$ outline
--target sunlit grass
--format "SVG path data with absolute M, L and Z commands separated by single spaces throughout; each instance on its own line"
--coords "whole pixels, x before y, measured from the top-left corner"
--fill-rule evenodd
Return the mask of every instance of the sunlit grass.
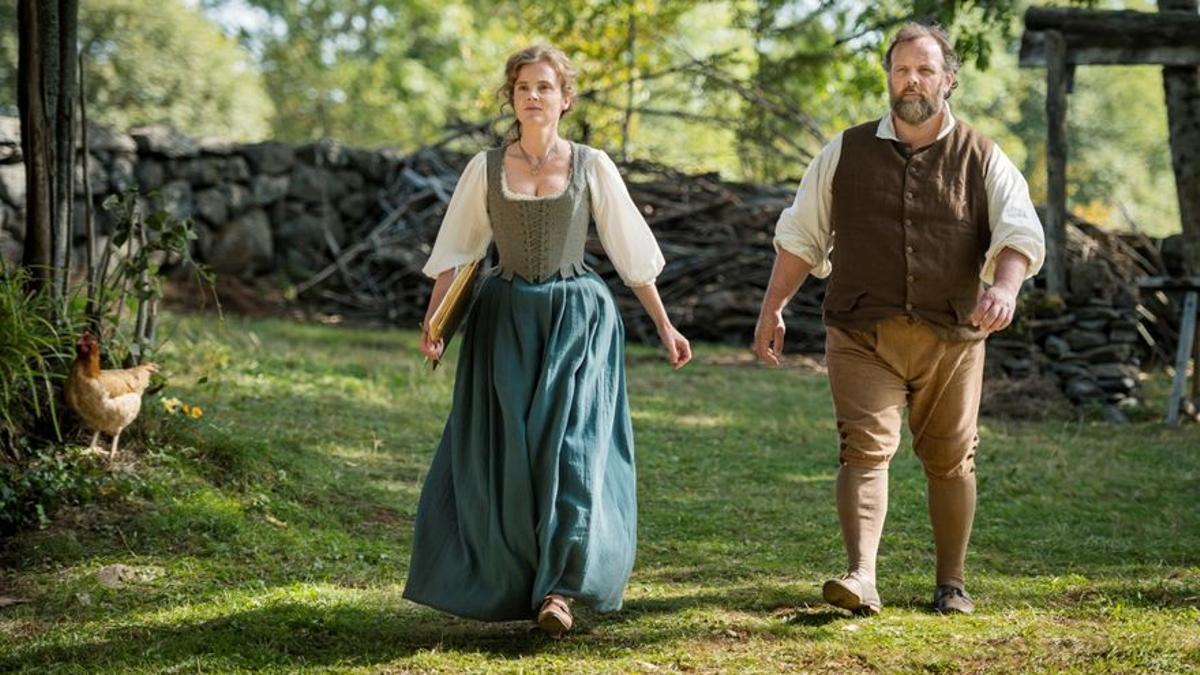
M 5 542 L 3 592 L 32 601 L 0 610 L 0 669 L 48 672 L 507 670 L 614 671 L 1187 671 L 1200 665 L 1200 602 L 1200 431 L 1147 422 L 1125 427 L 1062 421 L 1030 423 L 985 419 L 978 459 L 980 504 L 967 573 L 980 610 L 974 617 L 944 618 L 929 613 L 933 559 L 921 469 L 906 447 L 895 460 L 891 482 L 892 503 L 878 566 L 885 613 L 871 621 L 850 617 L 820 603 L 820 583 L 844 564 L 832 496 L 837 467 L 834 423 L 824 375 L 801 367 L 775 371 L 753 367 L 739 350 L 700 345 L 696 364 L 675 373 L 654 349 L 631 346 L 629 376 L 639 475 L 639 555 L 623 611 L 602 617 L 581 609 L 579 628 L 567 641 L 551 643 L 525 623 L 485 624 L 449 617 L 401 600 L 419 488 L 449 408 L 455 362 L 432 374 L 421 363 L 414 332 L 324 327 L 281 322 L 175 318 L 163 361 L 172 381 L 165 395 L 204 409 L 201 420 L 175 420 L 172 433 L 152 432 L 167 413 L 149 409 L 132 490 L 87 509 L 63 513 L 53 527 Z M 153 580 L 113 590 L 100 584 L 95 572 L 115 562 L 156 572 Z

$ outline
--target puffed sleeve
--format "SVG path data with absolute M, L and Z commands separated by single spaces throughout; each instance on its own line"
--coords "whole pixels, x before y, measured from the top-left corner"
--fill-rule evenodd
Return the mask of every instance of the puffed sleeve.
M 628 286 L 635 287 L 652 283 L 665 266 L 665 261 L 654 236 L 634 202 L 615 164 L 607 154 L 600 150 L 592 150 L 592 159 L 585 168 L 591 199 L 592 212 L 600 240 L 622 281 Z
M 832 270 L 830 255 L 833 240 L 831 220 L 833 178 L 840 160 L 843 135 L 839 133 L 812 161 L 804 174 L 792 205 L 780 213 L 776 226 L 774 244 L 776 251 L 782 249 L 800 258 L 810 265 L 812 277 L 827 278 Z
M 996 144 L 987 165 L 985 176 L 985 188 L 988 200 L 991 241 L 980 276 L 985 283 L 994 283 L 997 257 L 1006 248 L 1010 248 L 1024 255 L 1030 261 L 1026 271 L 1026 279 L 1036 275 L 1044 263 L 1045 249 L 1044 231 L 1029 194 L 1027 183 L 1016 167 Z
M 486 205 L 487 175 L 486 152 L 480 152 L 472 158 L 461 175 L 449 203 L 432 251 L 422 271 L 427 276 L 435 278 L 442 272 L 465 264 L 483 257 L 493 236 Z

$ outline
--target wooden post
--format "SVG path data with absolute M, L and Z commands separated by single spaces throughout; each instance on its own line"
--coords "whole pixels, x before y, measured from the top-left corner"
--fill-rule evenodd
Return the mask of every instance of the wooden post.
M 1178 426 L 1180 422 L 1180 410 L 1183 399 L 1186 384 L 1188 363 L 1197 329 L 1197 302 L 1199 293 L 1195 290 L 1190 290 L 1186 293 L 1182 315 L 1180 335 L 1175 364 L 1175 370 L 1169 404 L 1167 422 L 1168 426 Z
M 1066 58 L 1066 42 L 1061 32 L 1052 30 L 1045 33 L 1045 44 L 1047 68 L 1047 101 L 1046 105 L 1048 132 L 1047 145 L 1047 206 L 1045 222 L 1047 291 L 1052 295 L 1066 296 L 1066 168 L 1068 144 L 1067 137 L 1067 102 L 1069 73 Z
M 1166 101 L 1172 163 L 1177 191 L 1188 274 L 1200 274 L 1200 63 L 1190 65 L 1176 65 L 1163 67 L 1163 79 Z M 1176 10 L 1196 14 L 1200 9 L 1198 0 L 1159 0 L 1159 11 Z
M 47 288 L 52 282 L 52 248 L 51 229 L 53 202 L 52 194 L 54 137 L 47 102 L 45 65 L 57 55 L 53 39 L 56 26 L 46 14 L 55 8 L 32 0 L 20 0 L 18 8 L 19 38 L 18 95 L 21 124 L 21 141 L 26 173 L 26 220 L 23 265 L 30 273 L 30 282 L 33 288 Z
M 63 306 L 60 311 L 65 314 L 65 302 L 70 274 L 71 243 L 73 232 L 75 158 L 75 108 L 77 67 L 78 0 L 59 0 L 58 72 L 54 81 L 57 91 L 53 123 L 55 127 L 55 158 L 53 196 L 54 203 L 52 229 L 54 277 L 53 281 L 54 297 Z
M 1193 329 L 1192 378 L 1192 386 L 1189 399 L 1193 410 L 1200 405 L 1200 324 Z

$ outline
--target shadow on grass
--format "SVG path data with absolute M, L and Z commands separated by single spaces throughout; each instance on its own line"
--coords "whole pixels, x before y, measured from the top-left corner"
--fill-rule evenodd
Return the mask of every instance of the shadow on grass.
M 426 652 L 513 658 L 548 652 L 592 658 L 625 654 L 631 646 L 650 647 L 666 643 L 708 639 L 712 630 L 684 621 L 654 621 L 655 614 L 667 619 L 701 606 L 740 612 L 771 620 L 766 624 L 736 625 L 739 633 L 768 637 L 788 626 L 818 628 L 854 616 L 810 603 L 782 605 L 756 600 L 753 586 L 725 590 L 633 601 L 619 612 L 597 615 L 584 608 L 578 613 L 576 628 L 568 639 L 558 643 L 547 638 L 529 621 L 489 623 L 461 619 L 422 608 L 412 610 L 281 602 L 208 620 L 170 625 L 126 625 L 106 633 L 103 639 L 82 644 L 35 646 L 0 658 L 0 670 L 44 667 L 67 662 L 86 671 L 119 664 L 122 669 L 163 670 L 182 663 L 204 664 L 209 667 L 258 668 L 323 665 L 370 666 L 393 662 Z M 821 640 L 830 638 L 826 632 L 805 633 L 806 639 Z
M 746 585 L 718 591 L 691 593 L 672 596 L 629 600 L 620 612 L 602 616 L 602 621 L 607 624 L 619 624 L 637 621 L 648 615 L 672 615 L 695 609 L 707 609 L 774 617 L 787 625 L 818 627 L 837 621 L 853 618 L 851 614 L 831 607 L 812 594 L 799 594 L 782 589 L 775 584 L 765 584 L 759 585 Z
M 123 669 L 165 670 L 185 663 L 218 668 L 271 668 L 305 666 L 373 666 L 391 663 L 427 652 L 445 656 L 515 658 L 548 653 L 589 659 L 625 655 L 631 647 L 643 648 L 709 639 L 712 625 L 678 618 L 693 609 L 714 609 L 751 615 L 750 624 L 729 623 L 737 635 L 822 641 L 835 638 L 825 628 L 842 621 L 858 621 L 862 618 L 826 606 L 811 594 L 800 594 L 781 604 L 786 589 L 751 584 L 718 590 L 633 600 L 621 611 L 600 616 L 581 610 L 577 629 L 567 641 L 552 642 L 527 622 L 485 623 L 459 619 L 425 609 L 363 607 L 280 602 L 211 619 L 170 625 L 127 624 L 104 634 L 104 639 L 78 644 L 29 647 L 0 658 L 0 670 L 34 669 L 66 663 L 85 671 L 118 665 Z M 1058 596 L 1068 603 L 1139 605 L 1158 607 L 1196 606 L 1195 584 L 1157 594 L 1113 584 L 1096 591 L 1072 591 Z M 930 612 L 925 601 L 889 602 L 887 609 Z M 1049 600 L 1047 610 L 1062 610 L 1062 603 Z
M 528 623 L 482 624 L 415 609 L 264 599 L 256 590 L 266 585 L 309 582 L 314 575 L 336 585 L 378 591 L 381 585 L 402 583 L 419 483 L 436 445 L 448 408 L 445 381 L 436 396 L 403 379 L 374 376 L 383 358 L 414 359 L 416 341 L 283 324 L 272 329 L 284 348 L 264 357 L 261 372 L 288 375 L 221 390 L 212 415 L 223 427 L 189 441 L 195 451 L 170 463 L 174 476 L 141 504 L 135 503 L 64 534 L 54 553 L 32 544 L 55 535 L 30 535 L 8 559 L 42 571 L 122 555 L 126 535 L 139 556 L 163 565 L 182 552 L 213 563 L 153 598 L 130 596 L 89 612 L 95 620 L 69 616 L 75 603 L 67 593 L 52 610 L 18 609 L 10 616 L 42 626 L 67 625 L 0 657 L 0 669 L 73 664 L 78 670 L 127 669 L 160 670 L 193 662 L 210 669 L 381 664 L 430 652 L 515 658 L 550 651 L 589 658 L 662 643 L 683 646 L 709 638 L 712 614 L 752 635 L 829 639 L 831 624 L 857 618 L 822 604 L 812 570 L 835 570 L 841 563 L 831 483 L 836 451 L 823 384 L 796 377 L 767 379 L 735 363 L 712 372 L 669 373 L 649 351 L 631 361 L 639 441 L 644 538 L 633 582 L 654 590 L 614 615 L 582 613 L 578 632 L 565 643 L 550 643 Z M 1140 429 L 1135 432 L 1015 425 L 989 439 L 994 452 L 986 468 L 970 571 L 981 580 L 980 613 L 1002 622 L 1004 610 L 1034 606 L 1069 617 L 1078 610 L 1089 620 L 1109 606 L 1180 610 L 1200 607 L 1200 576 L 1196 575 L 1195 461 L 1186 441 Z M 927 613 L 932 544 L 923 503 L 924 477 L 909 456 L 892 472 L 893 506 L 885 536 L 885 550 L 921 581 L 888 579 L 887 611 Z M 159 603 L 174 604 L 186 618 L 172 624 L 148 623 L 138 615 Z M 209 608 L 232 590 L 246 591 L 248 608 Z M 761 403 L 778 390 L 788 397 L 788 411 Z M 303 356 L 322 347 L 338 349 L 329 358 Z M 1184 576 L 1163 581 L 1154 575 L 1182 571 Z
M 103 640 L 77 645 L 48 646 L 25 650 L 0 660 L 0 670 L 68 663 L 85 671 L 119 663 L 122 669 L 164 669 L 179 663 L 209 659 L 223 667 L 247 667 L 254 668 L 304 665 L 368 665 L 392 661 L 425 650 L 483 653 L 496 656 L 515 656 L 534 653 L 547 647 L 549 640 L 526 624 L 483 625 L 453 620 L 432 620 L 427 613 L 404 613 L 352 607 L 321 607 L 295 603 L 281 603 L 199 622 L 165 626 L 133 625 L 108 632 Z

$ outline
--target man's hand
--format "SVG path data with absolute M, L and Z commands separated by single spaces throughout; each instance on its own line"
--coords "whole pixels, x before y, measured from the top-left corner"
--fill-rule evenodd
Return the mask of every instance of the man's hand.
M 1024 254 L 1010 247 L 1004 247 L 997 256 L 994 278 L 995 283 L 983 293 L 970 317 L 970 322 L 990 334 L 1005 329 L 1011 322 L 1015 312 L 1016 299 L 1028 268 L 1029 260 Z
M 1004 329 L 1010 324 L 1014 316 L 1017 294 L 1017 290 L 1001 285 L 994 285 L 986 290 L 981 296 L 970 317 L 971 323 L 990 334 Z
M 759 361 L 768 366 L 778 366 L 783 352 L 783 346 L 786 329 L 782 316 L 782 312 L 768 312 L 760 314 L 755 330 L 754 351 Z
M 755 332 L 753 350 L 759 361 L 768 366 L 778 366 L 782 355 L 785 331 L 782 312 L 787 303 L 799 288 L 812 268 L 810 264 L 800 257 L 790 253 L 786 249 L 780 248 L 777 253 L 768 287 L 763 299 Z

